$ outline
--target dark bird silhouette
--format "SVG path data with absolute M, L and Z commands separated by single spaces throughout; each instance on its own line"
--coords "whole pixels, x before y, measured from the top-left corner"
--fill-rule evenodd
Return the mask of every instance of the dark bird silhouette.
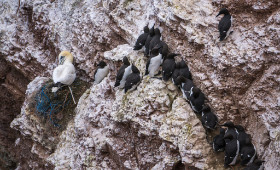
M 131 74 L 132 71 L 131 66 L 129 62 L 127 57 L 124 57 L 123 60 L 123 64 L 120 68 L 117 73 L 115 85 L 115 87 L 120 86 L 120 88 L 124 88 L 125 82 L 127 78 L 128 75 Z
M 223 151 L 224 151 L 226 143 L 225 144 L 224 137 L 225 133 L 225 129 L 221 128 L 220 129 L 220 134 L 215 136 L 213 140 L 213 147 L 214 151 L 218 152 Z
M 129 75 L 128 76 L 125 83 L 125 94 L 127 91 L 131 91 L 137 88 L 138 84 L 139 84 L 141 79 L 140 74 L 140 72 L 136 66 L 132 64 L 132 73 Z
M 150 47 L 150 42 L 155 34 L 154 30 L 154 26 L 149 30 L 149 34 L 146 40 L 145 45 L 145 51 L 144 55 L 147 56 L 149 56 L 149 50 L 150 52 L 149 45 Z
M 192 87 L 190 93 L 190 103 L 192 108 L 194 112 L 199 113 L 201 112 L 205 102 L 205 97 L 204 95 L 199 88 L 195 87 Z
M 202 110 L 202 114 L 201 121 L 204 127 L 206 127 L 208 129 L 213 130 L 215 129 L 217 124 L 218 124 L 218 119 L 216 115 L 212 112 L 210 107 L 207 105 L 205 105 Z
M 180 54 L 179 54 L 172 53 L 168 54 L 166 58 L 163 62 L 162 67 L 162 73 L 163 79 L 164 81 L 168 81 L 169 79 L 172 75 L 175 68 L 176 63 L 175 62 L 175 58 L 173 57 L 180 55 Z
M 217 16 L 215 17 L 217 17 L 222 14 L 224 14 L 224 16 L 220 21 L 218 27 L 220 34 L 219 39 L 220 37 L 220 41 L 222 41 L 228 36 L 230 32 L 229 30 L 232 24 L 232 17 L 229 12 L 226 8 L 222 8 L 224 9 L 221 9 Z
M 140 50 L 144 45 L 145 47 L 145 43 L 149 34 L 149 30 L 148 26 L 145 26 L 144 29 L 144 33 L 140 35 L 136 41 L 134 48 L 134 50 Z

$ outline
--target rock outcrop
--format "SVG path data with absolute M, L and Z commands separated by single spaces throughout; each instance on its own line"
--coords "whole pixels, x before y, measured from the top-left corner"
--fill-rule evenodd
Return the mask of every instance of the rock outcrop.
M 164 168 L 169 169 L 181 159 L 185 166 L 200 168 L 217 168 L 207 159 L 212 156 L 216 158 L 222 156 L 213 154 L 206 141 L 204 130 L 198 120 L 172 84 L 166 84 L 158 80 L 144 77 L 137 90 L 124 96 L 122 92 L 113 88 L 114 76 L 123 56 L 128 54 L 142 72 L 146 63 L 141 52 L 133 52 L 131 48 L 137 37 L 147 23 L 161 27 L 163 38 L 173 52 L 180 53 L 188 63 L 196 85 L 201 88 L 207 97 L 212 108 L 219 117 L 220 123 L 231 119 L 234 123 L 243 125 L 252 136 L 260 159 L 265 160 L 265 169 L 279 169 L 280 133 L 279 117 L 280 93 L 279 67 L 280 55 L 279 39 L 280 35 L 280 9 L 278 0 L 260 2 L 253 0 L 240 1 L 200 0 L 178 1 L 141 0 L 103 1 L 78 0 L 62 1 L 20 0 L 20 7 L 17 0 L 2 0 L 0 4 L 0 64 L 1 88 L 4 104 L 1 108 L 1 122 L 8 122 L 1 131 L 0 138 L 5 139 L 7 134 L 11 135 L 7 142 L 16 143 L 17 147 L 0 142 L 6 156 L 0 160 L 5 167 L 13 167 L 16 162 L 18 167 L 44 168 L 47 163 L 49 167 L 79 168 L 83 167 L 118 168 Z M 92 86 L 81 98 L 76 109 L 76 115 L 59 138 L 55 149 L 43 154 L 39 150 L 44 151 L 44 143 L 34 143 L 34 138 L 21 135 L 7 126 L 19 112 L 19 107 L 22 103 L 27 83 L 39 76 L 49 76 L 55 65 L 57 55 L 62 50 L 68 50 L 73 53 L 79 78 L 91 82 L 96 67 L 95 63 L 101 59 L 106 59 L 110 65 L 110 74 L 101 84 Z M 233 33 L 224 42 L 219 42 L 217 26 L 219 19 L 215 17 L 221 7 L 227 7 L 234 18 Z M 24 135 L 33 123 L 27 123 L 16 128 Z M 31 157 L 29 162 L 24 161 L 25 156 Z M 23 108 L 18 119 L 24 117 Z M 218 166 L 223 162 L 218 161 L 214 164 Z M 94 100 L 98 97 L 105 100 Z M 154 88 L 153 83 L 159 85 Z M 32 148 L 28 149 L 30 143 Z

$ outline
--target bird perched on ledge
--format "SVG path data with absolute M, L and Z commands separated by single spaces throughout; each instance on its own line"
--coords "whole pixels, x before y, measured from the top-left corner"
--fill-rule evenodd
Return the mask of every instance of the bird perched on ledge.
M 107 64 L 103 61 L 102 61 L 97 65 L 98 67 L 95 72 L 94 75 L 94 82 L 95 84 L 99 84 L 107 75 L 109 72 L 109 68 Z
M 55 84 L 53 88 L 52 86 L 52 92 L 54 92 L 54 93 L 63 85 L 68 85 L 69 89 L 71 93 L 74 102 L 76 105 L 76 103 L 73 96 L 71 88 L 69 86 L 70 85 L 73 83 L 76 77 L 76 73 L 75 68 L 73 64 L 73 55 L 68 51 L 62 51 L 59 55 L 58 57 L 59 61 L 59 65 L 54 69 L 53 74 L 53 80 Z
M 59 65 L 54 69 L 53 74 L 53 80 L 55 84 L 71 85 L 74 81 L 76 77 L 76 73 L 75 68 L 73 64 L 73 56 L 70 52 L 66 51 L 62 51 L 59 55 L 58 57 L 59 61 Z M 51 91 L 55 92 L 59 89 L 54 87 Z
M 217 17 L 222 14 L 224 14 L 224 16 L 220 21 L 218 27 L 220 34 L 219 39 L 220 37 L 220 41 L 222 41 L 231 33 L 233 32 L 230 30 L 232 23 L 233 18 L 232 17 L 229 12 L 226 8 L 222 8 L 224 9 L 221 9 L 217 16 L 215 17 Z

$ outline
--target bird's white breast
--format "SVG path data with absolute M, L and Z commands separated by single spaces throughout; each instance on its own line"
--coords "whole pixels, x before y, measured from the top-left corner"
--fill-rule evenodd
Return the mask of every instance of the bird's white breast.
M 71 63 L 70 63 L 67 62 L 62 65 L 57 66 L 54 70 L 53 73 L 53 79 L 54 83 L 58 83 L 59 82 L 66 85 L 71 85 L 74 81 L 76 77 L 76 74 L 74 65 Z
M 94 80 L 95 78 L 94 83 L 98 84 L 99 83 L 106 77 L 109 72 L 109 68 L 110 67 L 106 66 L 103 68 L 99 68 L 96 73 L 94 78 Z
M 132 73 L 132 69 L 131 65 L 127 67 L 126 67 L 122 78 L 120 82 L 120 87 L 119 85 L 120 88 L 124 88 L 126 80 L 128 75 Z
M 162 54 L 159 54 L 158 56 L 151 58 L 150 63 L 148 68 L 149 74 L 151 77 L 155 75 L 156 72 L 160 66 L 162 57 Z

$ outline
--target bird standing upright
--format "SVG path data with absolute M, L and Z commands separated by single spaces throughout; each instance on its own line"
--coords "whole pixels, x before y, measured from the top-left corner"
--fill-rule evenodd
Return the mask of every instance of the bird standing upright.
M 217 17 L 222 14 L 224 14 L 224 16 L 220 21 L 218 27 L 220 34 L 219 39 L 220 37 L 220 41 L 222 41 L 231 33 L 230 29 L 232 25 L 232 21 L 233 19 L 229 12 L 226 8 L 222 8 L 224 9 L 221 9 L 217 16 L 215 17 Z
M 128 76 L 125 83 L 125 93 L 129 91 L 131 91 L 137 88 L 138 84 L 139 84 L 141 79 L 140 74 L 140 72 L 136 66 L 132 64 L 132 73 L 129 75 Z
M 59 55 L 58 57 L 59 61 L 59 65 L 54 69 L 53 74 L 53 80 L 56 85 L 54 86 L 58 85 L 60 87 L 54 87 L 52 88 L 52 92 L 55 92 L 60 88 L 61 84 L 66 85 L 71 85 L 74 81 L 76 77 L 76 73 L 75 68 L 73 64 L 73 55 L 68 51 L 62 51 Z
M 126 80 L 128 75 L 131 74 L 132 71 L 131 66 L 129 62 L 127 57 L 125 56 L 123 59 L 123 64 L 120 68 L 117 73 L 115 85 L 115 87 L 119 87 L 118 86 L 121 88 L 124 88 Z
M 149 34 L 149 30 L 148 26 L 145 26 L 144 29 L 144 33 L 140 35 L 136 41 L 135 45 L 133 50 L 140 50 L 144 45 L 145 47 L 145 43 L 147 38 Z
M 97 84 L 101 82 L 107 75 L 109 72 L 109 68 L 107 64 L 103 61 L 102 61 L 97 65 L 98 67 L 95 72 L 94 75 L 94 83 Z
M 169 79 L 172 75 L 176 65 L 175 60 L 175 58 L 174 57 L 179 55 L 181 54 L 177 54 L 171 53 L 169 54 L 168 54 L 166 58 L 163 62 L 162 67 L 162 76 L 164 81 L 168 81 Z

